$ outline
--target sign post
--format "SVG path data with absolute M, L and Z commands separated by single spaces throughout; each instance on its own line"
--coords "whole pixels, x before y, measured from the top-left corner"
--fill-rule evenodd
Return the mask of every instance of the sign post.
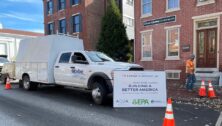
M 113 102 L 113 106 L 116 107 L 166 107 L 166 76 L 165 72 L 145 71 L 116 71 L 114 74 L 114 87 Z

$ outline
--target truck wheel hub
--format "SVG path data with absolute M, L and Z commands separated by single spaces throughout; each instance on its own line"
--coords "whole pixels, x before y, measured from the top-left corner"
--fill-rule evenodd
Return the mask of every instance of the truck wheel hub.
M 99 88 L 94 88 L 96 89 L 93 89 L 92 93 L 93 97 L 97 99 L 100 98 L 101 98 L 101 93 Z

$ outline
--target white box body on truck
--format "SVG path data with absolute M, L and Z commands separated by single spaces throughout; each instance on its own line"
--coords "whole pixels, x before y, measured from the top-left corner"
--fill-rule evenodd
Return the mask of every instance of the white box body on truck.
M 92 91 L 92 97 L 95 103 L 102 104 L 105 100 L 107 95 L 113 91 L 113 74 L 115 70 L 122 70 L 126 71 L 131 70 L 144 70 L 140 65 L 120 62 L 116 62 L 104 54 L 100 52 L 92 51 L 84 51 L 83 44 L 82 40 L 75 38 L 65 36 L 53 35 L 42 37 L 31 39 L 27 39 L 21 42 L 18 54 L 16 61 L 16 78 L 21 80 L 21 84 L 24 89 L 29 90 L 36 89 L 39 83 L 60 85 L 61 86 L 70 86 L 90 90 Z

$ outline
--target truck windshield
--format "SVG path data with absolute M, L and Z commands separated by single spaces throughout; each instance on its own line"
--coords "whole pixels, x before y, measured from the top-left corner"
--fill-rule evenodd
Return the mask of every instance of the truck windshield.
M 103 62 L 108 61 L 109 62 L 113 62 L 114 60 L 103 53 L 99 52 L 95 52 L 91 51 L 93 52 L 86 52 L 87 56 L 89 57 L 91 61 L 96 62 Z

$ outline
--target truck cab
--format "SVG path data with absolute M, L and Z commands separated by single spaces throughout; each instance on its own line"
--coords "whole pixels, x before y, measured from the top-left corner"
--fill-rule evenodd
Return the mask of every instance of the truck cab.
M 115 70 L 126 70 L 124 71 L 133 70 L 142 70 L 144 69 L 140 66 L 136 64 L 125 63 L 121 62 L 116 62 L 111 58 L 104 54 L 105 53 L 94 51 L 68 51 L 60 53 L 60 54 L 57 59 L 54 68 L 54 76 L 56 84 L 62 85 L 67 86 L 65 85 L 81 88 L 92 90 L 92 95 L 93 99 L 97 104 L 101 104 L 104 100 L 107 95 L 107 94 L 112 93 L 113 89 L 113 75 Z

